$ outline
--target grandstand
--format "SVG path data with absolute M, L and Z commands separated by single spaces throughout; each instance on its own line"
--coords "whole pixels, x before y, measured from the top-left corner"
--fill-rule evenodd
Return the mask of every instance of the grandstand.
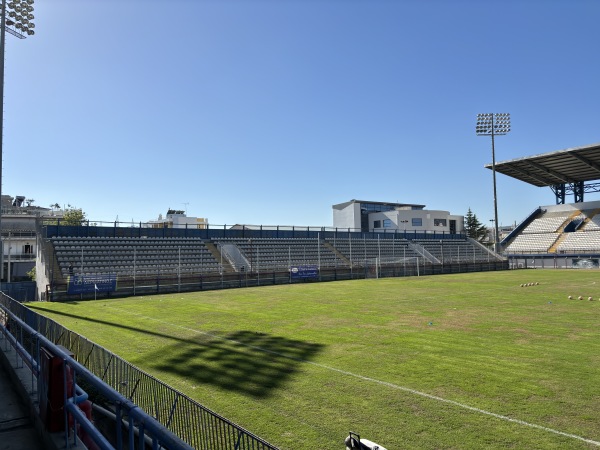
M 38 273 L 47 275 L 46 291 L 40 292 L 40 297 L 55 300 L 103 295 L 136 295 L 144 293 L 210 289 L 312 281 L 323 281 L 382 276 L 395 276 L 507 269 L 507 263 L 498 255 L 461 233 L 404 231 L 364 232 L 321 228 L 283 227 L 246 227 L 160 228 L 144 226 L 136 227 L 64 226 L 55 220 L 42 227 L 43 243 Z M 312 277 L 294 278 L 292 268 L 313 267 Z
M 503 243 L 507 257 L 522 266 L 529 260 L 537 259 L 541 265 L 543 259 L 551 260 L 561 267 L 570 267 L 574 258 L 578 265 L 581 258 L 597 260 L 600 256 L 600 202 L 583 202 L 575 204 L 546 206 L 538 208 L 524 221 L 517 227 L 519 231 L 508 236 Z
M 154 274 L 160 271 L 167 272 L 180 271 L 185 272 L 196 270 L 207 272 L 219 270 L 219 263 L 202 240 L 187 238 L 152 238 L 120 237 L 116 238 L 104 237 L 67 237 L 55 238 L 51 240 L 61 274 L 65 277 L 77 270 L 81 274 L 116 273 L 121 275 L 146 274 Z
M 562 267 L 567 268 L 598 267 L 600 258 L 600 201 L 584 201 L 584 194 L 588 192 L 600 192 L 600 184 L 594 182 L 600 179 L 600 144 L 594 144 L 589 146 L 574 148 L 497 163 L 496 170 L 509 176 L 539 187 L 545 186 L 551 188 L 556 198 L 556 205 L 542 206 L 538 207 L 507 236 L 501 242 L 503 252 L 510 262 L 511 267 Z M 566 203 L 566 194 L 574 194 L 574 203 Z

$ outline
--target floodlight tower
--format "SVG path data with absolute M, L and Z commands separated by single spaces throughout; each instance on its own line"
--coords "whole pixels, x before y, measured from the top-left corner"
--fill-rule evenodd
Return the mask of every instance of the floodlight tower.
M 495 156 L 494 135 L 506 135 L 510 130 L 510 113 L 485 113 L 477 115 L 476 134 L 479 136 L 491 136 L 492 148 L 492 162 L 493 184 L 494 210 L 494 218 L 495 234 L 494 251 L 498 254 L 499 246 L 498 211 L 497 204 L 496 176 L 495 163 Z
M 0 281 L 4 276 L 4 258 L 3 245 L 1 237 L 2 195 L 2 170 L 3 148 L 3 116 L 4 94 L 4 76 L 5 44 L 6 32 L 20 39 L 24 39 L 35 34 L 34 30 L 35 24 L 31 21 L 34 19 L 33 10 L 33 6 L 34 0 L 1 0 L 0 21 L 0 100 L 2 103 L 0 106 Z

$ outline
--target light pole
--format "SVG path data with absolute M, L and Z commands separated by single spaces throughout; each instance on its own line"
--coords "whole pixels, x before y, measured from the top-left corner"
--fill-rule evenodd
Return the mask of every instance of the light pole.
M 510 113 L 486 113 L 477 115 L 476 134 L 479 136 L 491 136 L 492 148 L 492 161 L 493 183 L 494 211 L 494 221 L 496 241 L 494 245 L 494 251 L 498 253 L 499 248 L 498 238 L 499 234 L 498 229 L 498 219 L 497 196 L 496 181 L 495 158 L 494 135 L 506 135 L 510 130 Z
M 33 10 L 33 6 L 34 0 L 14 1 L 2 0 L 0 15 L 0 100 L 2 103 L 0 106 L 0 280 L 4 278 L 4 255 L 1 237 L 2 195 L 2 170 L 3 148 L 3 116 L 4 94 L 4 71 L 5 49 L 5 42 L 6 32 L 20 39 L 24 39 L 35 34 L 34 30 L 35 24 L 31 21 L 34 19 Z
M 496 246 L 497 241 L 498 243 L 498 233 L 497 228 L 494 228 L 494 233 L 493 237 L 494 241 L 494 249 Z M 495 223 L 495 219 L 490 219 L 489 221 L 493 223 Z

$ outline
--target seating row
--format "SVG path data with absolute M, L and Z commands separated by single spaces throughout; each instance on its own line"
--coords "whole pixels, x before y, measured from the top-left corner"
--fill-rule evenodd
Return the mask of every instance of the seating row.
M 506 250 L 508 253 L 515 252 L 519 253 L 530 252 L 547 252 L 557 240 L 561 233 L 532 233 L 530 234 L 519 234 L 510 244 Z

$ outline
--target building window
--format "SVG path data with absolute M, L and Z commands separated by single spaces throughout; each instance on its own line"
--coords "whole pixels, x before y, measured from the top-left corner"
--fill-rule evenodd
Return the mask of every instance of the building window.
M 437 226 L 446 227 L 447 223 L 446 219 L 434 219 L 434 226 Z
M 381 228 L 381 221 L 379 220 L 375 220 L 374 223 L 374 228 Z
M 383 222 L 383 227 L 386 228 L 390 228 L 392 227 L 392 223 L 391 219 L 384 219 Z
M 412 218 L 412 226 L 415 227 L 421 227 L 422 225 L 422 218 Z
M 33 246 L 29 244 L 24 244 L 26 245 L 23 245 L 22 253 L 25 254 L 33 254 Z

